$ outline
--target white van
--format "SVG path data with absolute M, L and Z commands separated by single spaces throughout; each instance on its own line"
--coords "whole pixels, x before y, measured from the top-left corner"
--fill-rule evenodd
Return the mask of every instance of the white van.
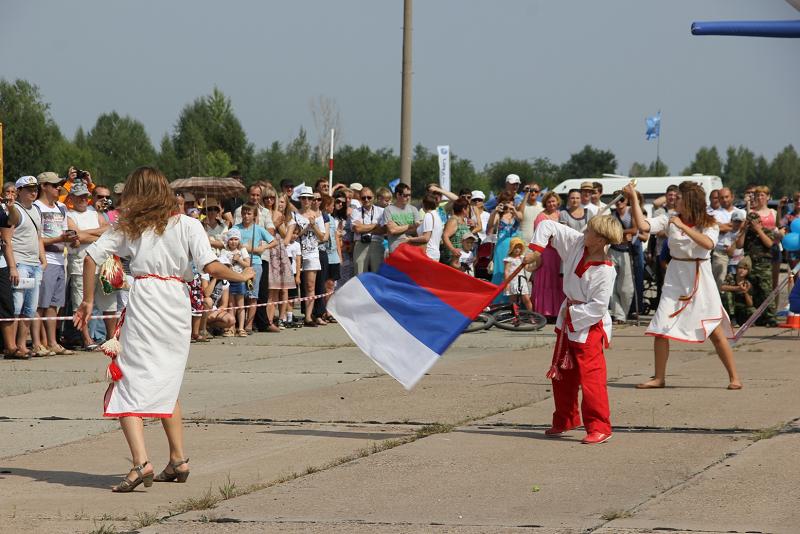
M 663 195 L 669 185 L 678 185 L 684 181 L 691 181 L 699 183 L 704 189 L 707 200 L 712 190 L 723 187 L 721 178 L 717 176 L 698 174 L 694 174 L 690 176 L 649 177 L 637 177 L 637 190 L 643 195 L 645 202 L 645 210 L 652 216 L 652 204 L 653 200 Z M 566 196 L 570 189 L 579 189 L 581 183 L 587 181 L 598 182 L 603 185 L 603 192 L 602 201 L 607 203 L 611 200 L 614 192 L 621 189 L 630 182 L 632 178 L 621 176 L 607 175 L 601 178 L 592 178 L 570 179 L 563 181 L 552 189 L 562 197 L 562 207 L 566 202 Z

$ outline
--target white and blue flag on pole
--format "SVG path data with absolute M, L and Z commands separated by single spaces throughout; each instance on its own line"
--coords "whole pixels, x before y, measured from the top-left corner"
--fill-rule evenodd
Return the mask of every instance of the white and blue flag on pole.
M 654 116 L 646 118 L 646 138 L 649 142 L 649 140 L 657 139 L 660 134 L 661 113 L 660 111 Z

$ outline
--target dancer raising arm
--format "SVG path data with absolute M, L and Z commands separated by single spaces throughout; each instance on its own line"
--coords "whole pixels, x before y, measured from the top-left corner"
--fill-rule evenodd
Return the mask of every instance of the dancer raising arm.
M 239 283 L 253 278 L 255 272 L 249 267 L 238 274 L 217 261 L 201 222 L 178 213 L 174 194 L 161 171 L 151 167 L 139 167 L 127 178 L 122 196 L 124 203 L 116 226 L 87 248 L 84 264 L 84 297 L 74 316 L 74 323 L 79 330 L 90 319 L 95 292 L 96 267 L 112 255 L 131 258 L 130 268 L 135 280 L 130 290 L 129 301 L 117 327 L 120 349 L 108 369 L 113 380 L 107 389 L 104 400 L 104 416 L 118 418 L 130 449 L 134 466 L 124 480 L 111 491 L 130 492 L 142 482 L 149 488 L 154 479 L 144 440 L 143 417 L 160 418 L 169 443 L 170 457 L 167 467 L 155 480 L 184 482 L 188 476 L 188 459 L 184 456 L 181 409 L 177 400 L 190 347 L 191 321 L 188 281 L 193 279 L 191 262 L 213 277 Z
M 733 353 L 727 338 L 733 337 L 731 323 L 721 301 L 709 260 L 718 238 L 719 228 L 714 218 L 707 214 L 705 194 L 701 186 L 691 181 L 684 181 L 679 185 L 675 213 L 668 213 L 652 218 L 645 218 L 633 185 L 626 186 L 624 190 L 640 233 L 657 233 L 666 230 L 671 259 L 666 272 L 660 301 L 656 312 L 645 334 L 654 336 L 655 378 L 637 385 L 637 389 L 665 388 L 666 365 L 669 355 L 669 340 L 700 343 L 710 338 L 729 376 L 728 389 L 735 390 L 741 389 L 742 385 L 736 370 Z
M 607 390 L 607 375 L 604 351 L 611 339 L 612 324 L 608 309 L 616 273 L 607 254 L 607 245 L 620 243 L 623 238 L 623 228 L 616 218 L 607 215 L 590 218 L 585 234 L 551 220 L 542 220 L 537 227 L 529 247 L 533 252 L 527 254 L 524 260 L 536 269 L 542 264 L 542 253 L 548 246 L 553 248 L 561 258 L 564 272 L 563 291 L 566 296 L 560 308 L 556 325 L 557 338 L 551 367 L 546 376 L 552 380 L 555 409 L 551 428 L 545 431 L 546 436 L 556 437 L 583 424 L 587 433 L 582 442 L 586 444 L 600 444 L 611 438 L 612 432 Z M 578 387 L 582 390 L 583 399 L 578 413 Z

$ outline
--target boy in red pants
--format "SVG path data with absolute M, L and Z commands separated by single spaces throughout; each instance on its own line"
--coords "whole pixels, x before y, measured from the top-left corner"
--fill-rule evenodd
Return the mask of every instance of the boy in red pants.
M 538 269 L 541 259 L 541 252 L 549 245 L 557 251 L 562 260 L 563 272 L 563 290 L 566 298 L 561 307 L 556 324 L 557 339 L 551 367 L 546 376 L 552 379 L 555 408 L 552 427 L 544 433 L 549 436 L 556 437 L 581 425 L 581 417 L 587 433 L 582 444 L 599 444 L 609 440 L 612 434 L 607 393 L 606 365 L 603 351 L 611 339 L 611 321 L 608 308 L 617 273 L 606 253 L 608 244 L 620 244 L 623 238 L 623 228 L 616 218 L 608 215 L 591 218 L 584 234 L 563 225 L 546 219 L 540 223 L 529 246 L 531 250 L 524 260 Z M 578 394 L 579 387 L 584 392 L 579 412 L 578 407 Z

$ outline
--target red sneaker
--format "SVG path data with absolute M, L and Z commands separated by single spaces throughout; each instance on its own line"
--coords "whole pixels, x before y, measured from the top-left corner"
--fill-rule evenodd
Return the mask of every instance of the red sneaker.
M 545 435 L 549 437 L 558 437 L 566 432 L 572 430 L 577 427 L 567 428 L 560 428 L 552 427 L 544 431 Z
M 607 434 L 600 432 L 590 432 L 586 436 L 582 441 L 583 444 L 599 444 L 604 443 L 611 439 L 612 434 Z

